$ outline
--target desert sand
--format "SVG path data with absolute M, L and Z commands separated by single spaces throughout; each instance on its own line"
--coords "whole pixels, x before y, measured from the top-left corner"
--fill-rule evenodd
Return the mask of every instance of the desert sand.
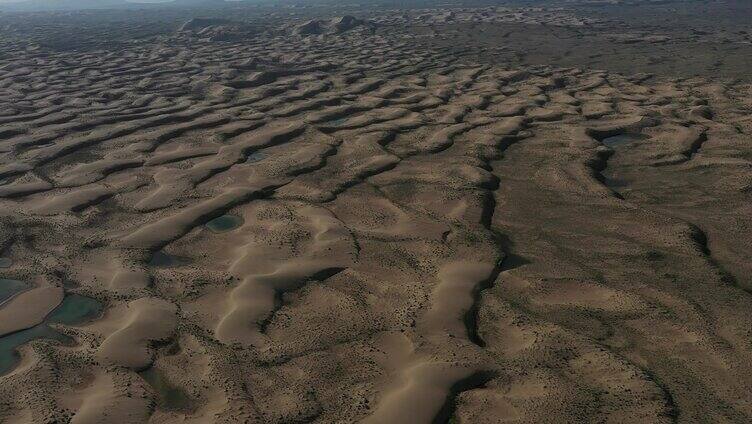
M 461 7 L 372 10 L 353 17 L 326 8 L 300 12 L 284 8 L 254 9 L 252 20 L 226 11 L 116 11 L 1 15 L 0 68 L 0 423 L 519 423 L 566 422 L 653 423 L 752 422 L 752 83 L 742 75 L 750 37 L 736 32 L 676 42 L 676 30 L 659 36 L 640 27 L 615 30 L 607 15 L 565 7 Z M 659 62 L 627 70 L 623 61 L 602 69 L 602 53 L 585 60 L 588 36 L 603 41 L 592 49 L 618 49 L 623 58 L 647 48 L 669 61 L 670 52 L 734 47 L 743 59 L 677 72 Z M 582 41 L 564 41 L 574 53 L 549 60 L 532 44 L 554 43 L 559 31 L 577 31 Z M 536 34 L 527 47 L 499 35 L 502 25 Z M 519 56 L 522 47 L 538 56 Z

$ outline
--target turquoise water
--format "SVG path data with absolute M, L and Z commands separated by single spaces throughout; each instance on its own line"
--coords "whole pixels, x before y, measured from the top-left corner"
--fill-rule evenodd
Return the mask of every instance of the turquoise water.
M 151 260 L 149 261 L 149 265 L 160 268 L 175 267 L 185 265 L 191 263 L 190 258 L 183 257 L 171 255 L 166 253 L 162 251 L 156 251 L 152 256 Z
M 62 343 L 71 343 L 72 339 L 56 331 L 45 324 L 41 324 L 34 327 L 11 334 L 0 338 L 0 376 L 10 371 L 16 366 L 20 359 L 16 349 L 22 345 L 31 341 L 39 339 L 50 339 L 58 341 Z
M 246 160 L 246 163 L 254 163 L 260 161 L 264 159 L 268 156 L 266 153 L 260 152 L 254 152 L 254 153 L 248 156 Z
M 344 124 L 349 118 L 347 117 L 342 117 L 344 118 L 340 118 L 330 121 L 329 123 L 330 125 L 334 125 L 336 126 Z
M 0 279 L 0 303 L 1 303 L 12 297 L 14 295 L 28 288 L 28 284 L 21 281 L 6 279 Z
M 94 299 L 76 294 L 66 296 L 62 303 L 47 317 L 47 322 L 68 325 L 74 325 L 93 320 L 101 315 L 103 308 L 100 302 Z
M 12 266 L 13 261 L 9 258 L 4 257 L 0 257 L 0 268 L 8 268 L 11 266 Z
M 20 358 L 17 351 L 18 347 L 33 340 L 42 339 L 48 339 L 67 344 L 72 344 L 74 340 L 50 327 L 49 323 L 72 325 L 80 324 L 94 319 L 101 315 L 102 305 L 94 299 L 79 295 L 73 294 L 65 297 L 59 306 L 53 310 L 43 323 L 34 327 L 13 333 L 0 338 L 0 375 L 6 374 L 16 366 Z
M 218 232 L 225 232 L 230 231 L 237 228 L 241 226 L 244 222 L 242 218 L 234 215 L 223 215 L 208 222 L 206 225 L 211 231 Z
M 139 373 L 144 380 L 151 385 L 158 396 L 158 404 L 161 408 L 169 410 L 180 410 L 184 411 L 192 409 L 192 400 L 182 389 L 173 386 L 156 368 L 152 367 Z
M 630 143 L 636 141 L 643 140 L 647 138 L 644 134 L 626 133 L 604 138 L 602 141 L 603 144 L 607 146 L 612 147 L 618 146 Z

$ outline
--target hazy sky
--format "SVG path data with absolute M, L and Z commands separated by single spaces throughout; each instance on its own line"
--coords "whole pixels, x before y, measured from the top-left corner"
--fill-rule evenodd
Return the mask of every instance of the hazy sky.
M 126 1 L 136 3 L 155 3 L 166 2 L 173 1 L 171 0 L 124 0 Z M 0 0 L 0 4 L 7 3 L 17 3 L 22 2 L 27 0 Z

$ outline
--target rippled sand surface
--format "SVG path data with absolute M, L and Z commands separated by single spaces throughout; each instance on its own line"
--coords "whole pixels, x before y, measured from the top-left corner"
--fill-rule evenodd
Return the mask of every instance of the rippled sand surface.
M 460 12 L 432 9 L 409 15 L 373 12 L 369 19 L 339 18 L 308 21 L 270 15 L 274 30 L 256 31 L 232 21 L 191 21 L 180 30 L 132 40 L 110 49 L 97 45 L 61 50 L 11 37 L 3 41 L 0 85 L 0 286 L 0 324 L 0 345 L 10 344 L 33 328 L 35 337 L 16 344 L 0 382 L 0 421 L 11 423 L 258 423 L 739 422 L 752 421 L 752 313 L 752 87 L 742 80 L 619 73 L 583 67 L 492 63 L 422 40 L 414 26 L 458 21 L 505 22 L 575 28 L 598 22 L 566 11 L 468 10 Z

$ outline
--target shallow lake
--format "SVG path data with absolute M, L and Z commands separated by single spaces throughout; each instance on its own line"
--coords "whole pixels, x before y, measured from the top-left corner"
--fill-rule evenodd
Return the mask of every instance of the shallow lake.
M 225 232 L 230 231 L 237 228 L 241 226 L 244 222 L 242 218 L 234 215 L 224 215 L 207 222 L 206 226 L 212 231 L 217 232 Z
M 637 133 L 626 133 L 604 138 L 602 141 L 603 144 L 610 147 L 615 147 L 642 140 L 648 138 L 646 135 Z
M 253 153 L 247 157 L 246 162 L 247 163 L 253 163 L 258 162 L 264 159 L 268 156 L 266 153 L 260 152 L 255 152 Z
M 68 325 L 75 325 L 92 320 L 100 316 L 103 310 L 101 303 L 94 299 L 76 294 L 72 294 L 65 297 L 63 301 L 47 318 L 47 322 Z
M 37 339 L 49 339 L 68 344 L 73 343 L 72 339 L 50 327 L 48 323 L 71 325 L 80 324 L 94 319 L 101 315 L 103 307 L 97 300 L 76 294 L 72 294 L 65 297 L 62 303 L 52 311 L 42 324 L 4 336 L 0 338 L 0 375 L 7 373 L 15 367 L 20 359 L 17 350 L 21 345 Z
M 8 279 L 0 279 L 0 304 L 16 294 L 28 288 L 30 286 L 26 283 L 21 281 Z

